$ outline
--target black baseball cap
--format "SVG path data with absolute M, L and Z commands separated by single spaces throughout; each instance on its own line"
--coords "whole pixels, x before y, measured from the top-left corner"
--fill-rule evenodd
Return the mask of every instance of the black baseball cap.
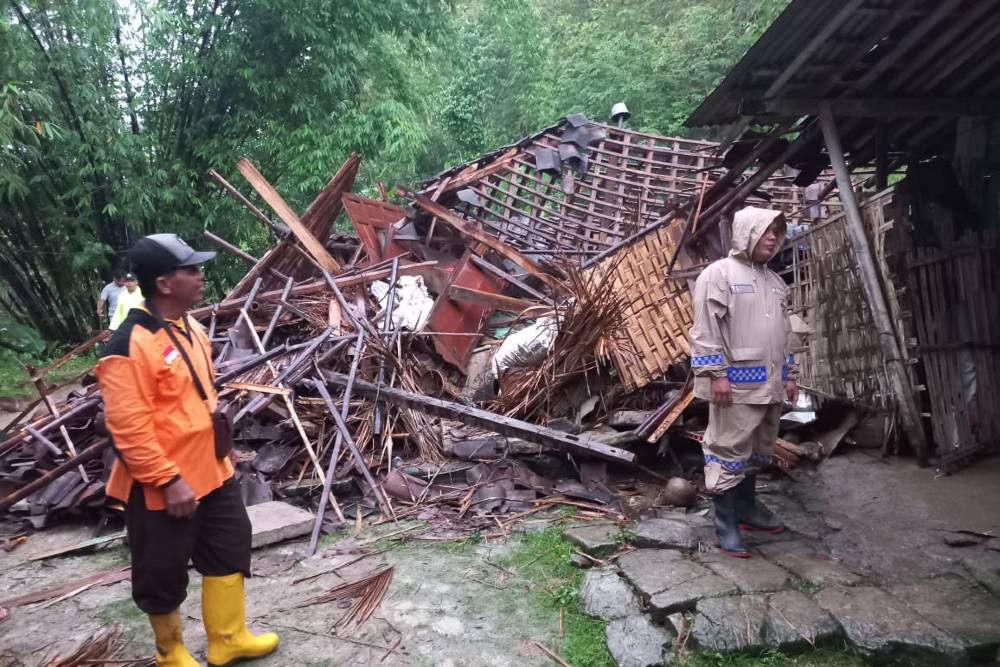
M 136 275 L 133 273 L 129 272 L 124 275 L 124 280 L 127 281 L 136 281 L 137 279 Z
M 149 281 L 179 268 L 198 265 L 214 258 L 217 254 L 212 251 L 196 251 L 177 235 L 170 233 L 148 235 L 136 242 L 128 252 L 128 257 L 136 274 Z

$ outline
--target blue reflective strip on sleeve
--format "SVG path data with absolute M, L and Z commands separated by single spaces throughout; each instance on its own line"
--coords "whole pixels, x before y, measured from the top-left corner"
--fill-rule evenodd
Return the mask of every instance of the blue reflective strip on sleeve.
M 745 463 L 741 461 L 727 461 L 713 455 L 708 454 L 704 455 L 705 464 L 716 463 L 720 465 L 729 472 L 736 472 L 745 469 Z
M 767 379 L 767 372 L 765 366 L 756 366 L 754 367 L 729 367 L 727 370 L 727 377 L 729 382 L 737 384 L 754 383 L 764 383 Z
M 789 373 L 789 369 L 787 365 L 783 365 L 782 370 L 782 380 L 787 382 Z
M 756 453 L 751 453 L 751 459 L 766 464 L 770 464 L 772 460 L 771 456 L 764 455 Z
M 726 363 L 723 354 L 711 354 L 709 355 L 698 355 L 692 356 L 691 360 L 692 366 L 716 365 Z

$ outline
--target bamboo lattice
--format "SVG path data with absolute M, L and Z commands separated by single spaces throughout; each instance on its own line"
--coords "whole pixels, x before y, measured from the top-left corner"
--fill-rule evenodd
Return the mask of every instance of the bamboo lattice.
M 688 332 L 693 322 L 690 293 L 684 280 L 667 280 L 666 271 L 683 230 L 684 219 L 677 219 L 604 259 L 590 270 L 604 273 L 605 288 L 628 296 L 630 302 L 626 310 L 624 334 L 631 344 L 623 347 L 612 356 L 625 389 L 631 392 L 661 378 L 670 364 L 684 360 L 689 354 Z
M 932 248 L 916 248 L 910 258 L 909 284 L 932 419 L 933 436 L 941 456 L 942 466 L 947 472 L 968 462 L 977 452 L 997 448 L 1000 443 L 1000 413 L 996 409 L 996 397 L 1000 395 L 1000 299 L 1000 258 L 995 231 L 979 234 L 970 234 L 954 247 L 946 249 Z
M 619 243 L 641 229 L 660 220 L 670 210 L 696 199 L 707 172 L 709 185 L 726 170 L 715 167 L 717 143 L 643 133 L 596 123 L 587 126 L 605 131 L 605 138 L 588 149 L 588 166 L 582 177 L 575 178 L 571 193 L 564 178 L 537 170 L 534 151 L 539 148 L 557 149 L 566 123 L 560 123 L 510 146 L 446 172 L 423 184 L 422 192 L 440 200 L 488 232 L 519 249 L 567 255 L 582 260 Z M 789 185 L 784 177 L 776 177 L 759 189 L 772 202 L 754 195 L 747 203 L 779 207 L 794 221 L 803 215 L 803 189 Z M 451 199 L 455 191 L 468 188 L 480 198 L 476 206 Z
M 885 410 L 893 410 L 893 394 L 877 332 L 859 276 L 855 254 L 848 236 L 845 217 L 841 214 L 813 227 L 795 240 L 790 285 L 792 311 L 802 317 L 812 330 L 804 346 L 794 351 L 800 364 L 802 384 L 835 396 L 866 403 Z M 901 308 L 897 285 L 902 283 L 895 273 L 896 257 L 904 248 L 896 222 L 900 209 L 895 205 L 894 190 L 890 189 L 866 200 L 861 207 L 876 265 L 879 271 L 900 346 L 907 357 L 907 321 Z

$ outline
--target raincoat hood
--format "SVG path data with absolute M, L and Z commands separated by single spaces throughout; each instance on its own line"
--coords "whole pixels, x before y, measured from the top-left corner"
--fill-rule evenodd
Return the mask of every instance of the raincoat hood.
M 783 211 L 751 207 L 746 207 L 736 212 L 732 228 L 732 243 L 729 256 L 752 262 L 752 251 L 769 226 L 781 215 Z M 783 244 L 779 239 L 770 259 L 774 257 L 780 250 Z

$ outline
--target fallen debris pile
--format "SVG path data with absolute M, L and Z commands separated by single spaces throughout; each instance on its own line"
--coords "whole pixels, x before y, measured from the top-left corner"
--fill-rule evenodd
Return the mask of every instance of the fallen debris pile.
M 215 347 L 216 389 L 233 407 L 237 446 L 235 461 L 246 504 L 290 498 L 316 512 L 311 551 L 322 529 L 377 513 L 384 522 L 404 516 L 443 517 L 453 535 L 458 519 L 483 517 L 476 530 L 492 525 L 505 535 L 514 520 L 557 502 L 575 503 L 599 516 L 622 518 L 621 497 L 641 495 L 634 473 L 659 485 L 668 478 L 636 463 L 655 441 L 673 458 L 674 474 L 694 479 L 700 470 L 698 406 L 692 405 L 687 358 L 691 312 L 687 281 L 666 277 L 669 266 L 691 267 L 680 242 L 686 222 L 679 214 L 707 184 L 709 143 L 672 140 L 593 123 L 578 114 L 514 146 L 435 176 L 417 192 L 396 188 L 404 206 L 351 193 L 361 159 L 352 154 L 300 218 L 248 159 L 236 167 L 281 221 L 274 221 L 218 173 L 209 175 L 276 235 L 275 245 L 258 260 L 209 231 L 205 238 L 249 265 L 248 272 L 222 301 L 193 310 Z M 103 483 L 114 456 L 97 387 L 92 383 L 57 405 L 49 398 L 40 373 L 37 384 L 45 413 L 24 412 L 6 426 L 0 446 L 0 506 L 14 535 L 26 517 L 37 529 L 56 518 L 104 506 Z M 804 445 L 781 444 L 778 462 L 787 469 L 804 456 Z M 630 466 L 632 479 L 615 482 L 607 465 Z M 356 234 L 333 233 L 342 210 Z

